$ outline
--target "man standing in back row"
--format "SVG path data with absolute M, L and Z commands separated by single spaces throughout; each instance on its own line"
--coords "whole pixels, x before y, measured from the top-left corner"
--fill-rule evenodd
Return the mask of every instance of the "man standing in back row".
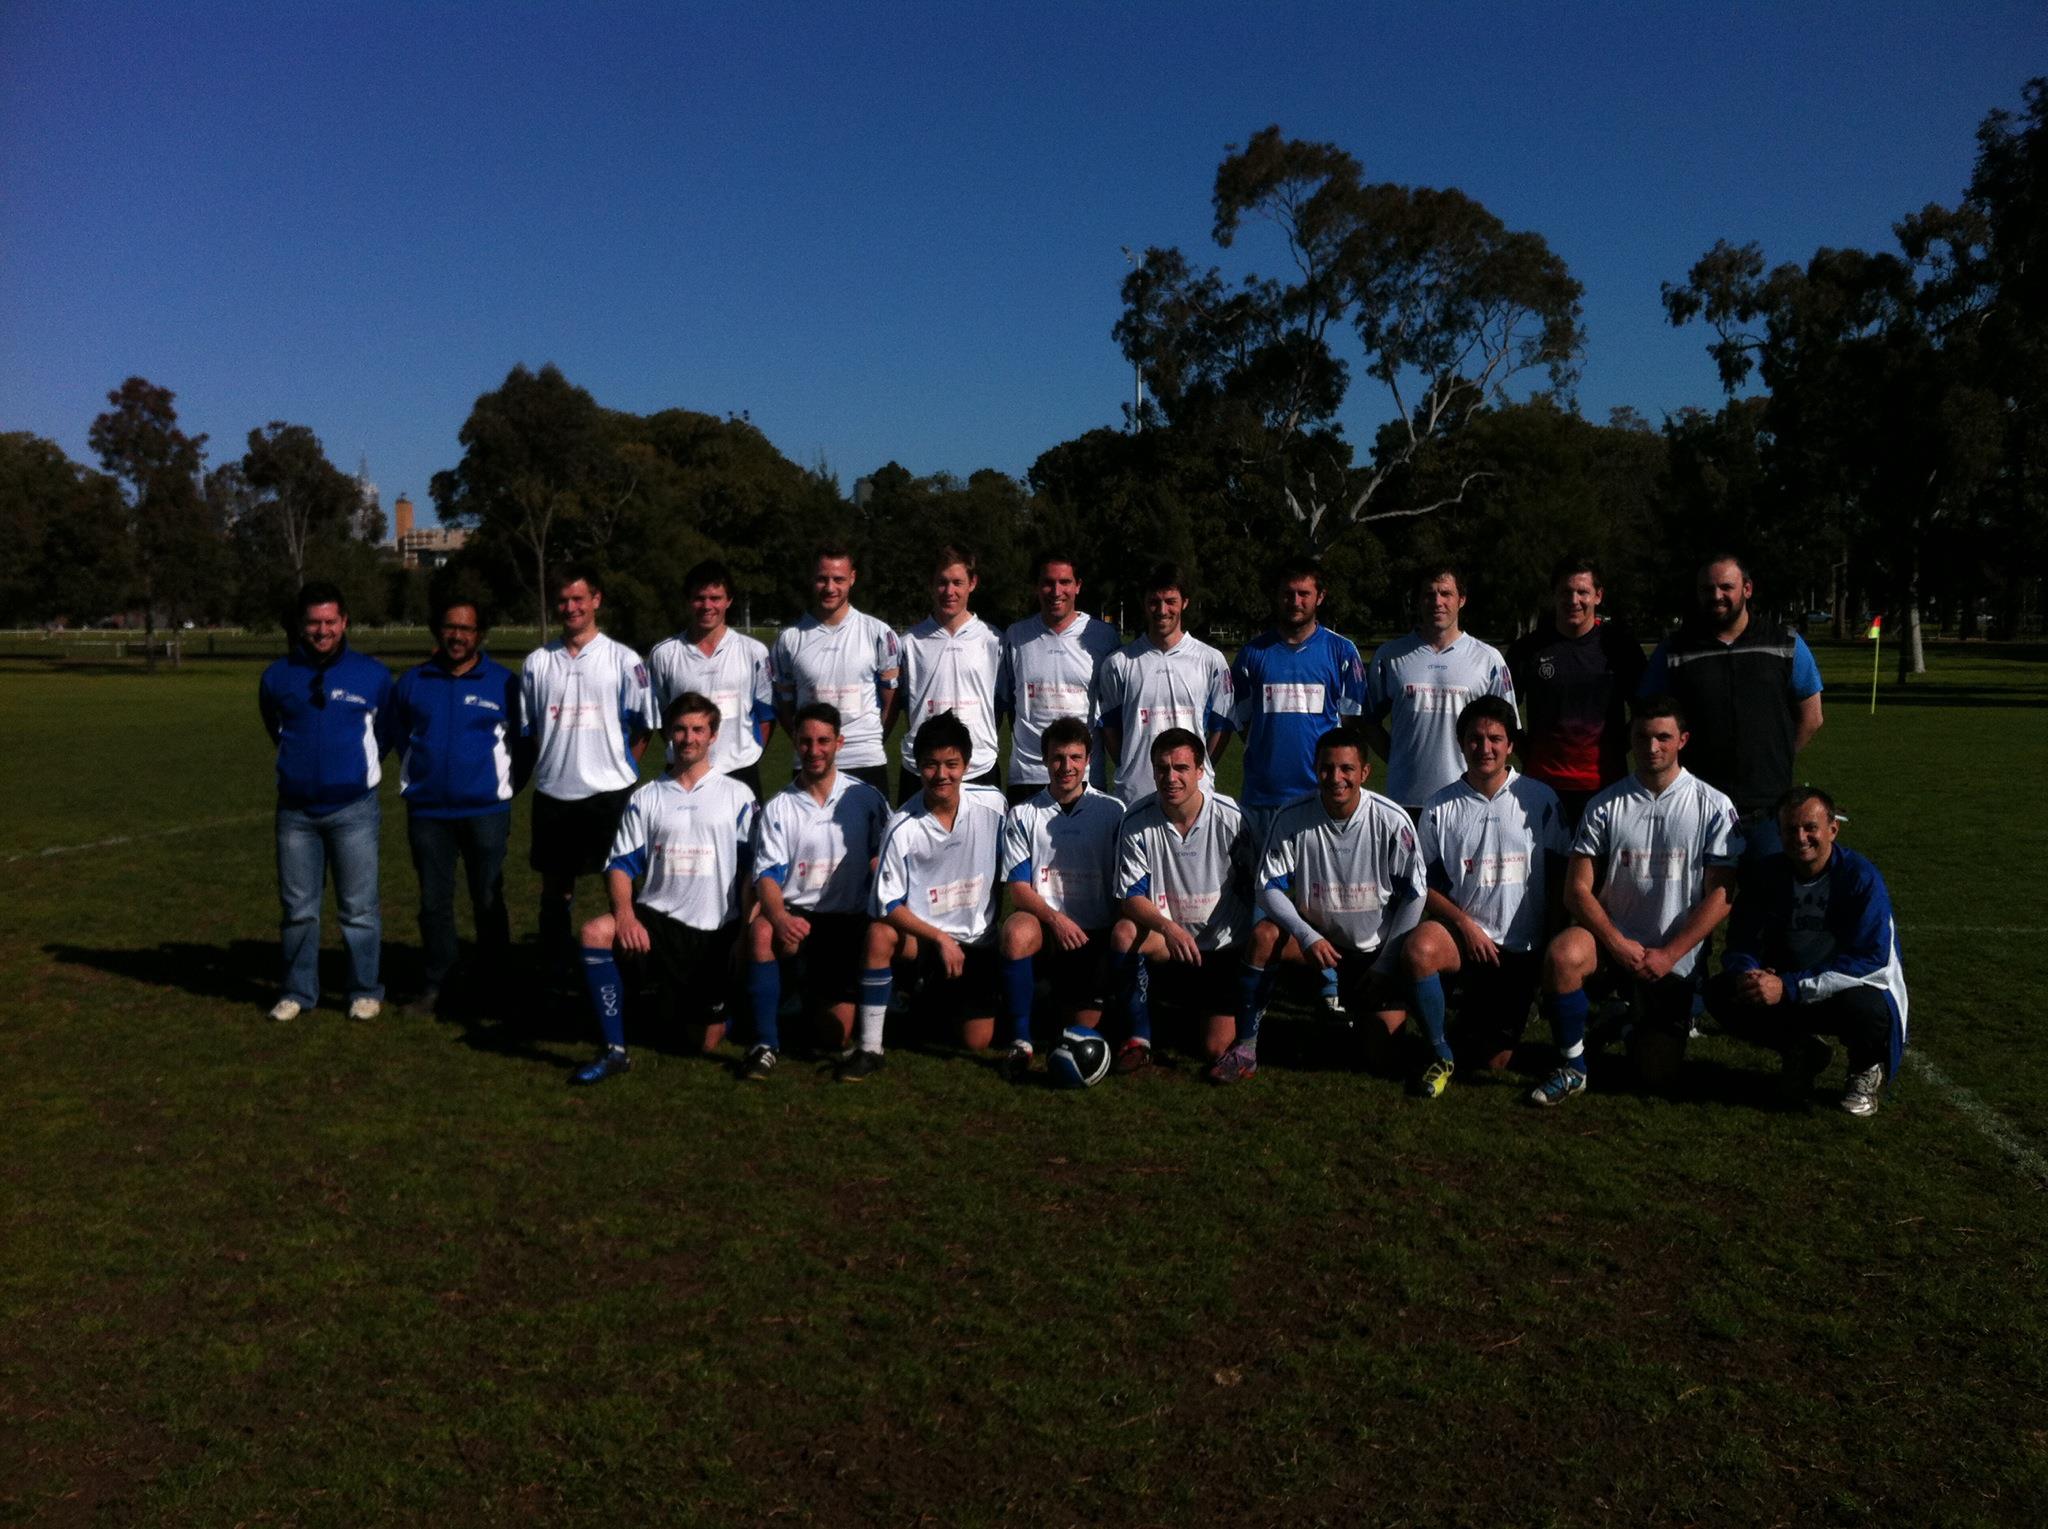
M 572 913 L 576 879 L 603 873 L 619 823 L 637 781 L 641 756 L 658 720 L 646 667 L 634 650 L 612 640 L 598 628 L 604 588 L 596 570 L 575 564 L 553 578 L 553 593 L 562 635 L 526 657 L 521 671 L 523 721 L 534 756 L 531 867 L 543 877 L 539 933 L 542 959 L 572 977 Z
M 1151 749 L 1156 738 L 1176 729 L 1192 733 L 1208 744 L 1197 763 L 1203 787 L 1213 788 L 1214 770 L 1209 758 L 1233 727 L 1229 664 L 1218 650 L 1185 632 L 1184 619 L 1190 602 L 1188 582 L 1177 564 L 1163 563 L 1152 568 L 1144 584 L 1147 632 L 1115 653 L 1103 665 L 1096 685 L 1105 751 L 1116 758 L 1115 793 L 1130 807 L 1155 791 Z
M 1464 767 L 1456 736 L 1456 723 L 1467 703 L 1487 693 L 1514 702 L 1514 687 L 1506 661 L 1498 651 L 1461 630 L 1460 617 L 1468 599 L 1463 576 L 1453 564 L 1426 566 L 1415 584 L 1418 625 L 1412 634 L 1384 645 L 1374 652 L 1368 673 L 1368 705 L 1360 728 L 1389 762 L 1386 793 L 1415 817 L 1434 794 L 1461 776 Z
M 999 741 L 997 722 L 998 686 L 1002 653 L 1002 637 L 971 611 L 969 603 L 978 583 L 977 561 L 971 552 L 950 544 L 940 547 L 932 558 L 931 615 L 905 633 L 901 640 L 901 684 L 906 722 L 902 744 L 898 805 L 905 805 L 923 789 L 914 748 L 918 729 L 937 716 L 951 713 L 968 728 L 977 769 L 965 785 L 996 788 Z
M 796 711 L 821 701 L 839 713 L 843 742 L 836 768 L 886 794 L 888 787 L 884 739 L 897 711 L 900 650 L 896 634 L 886 624 L 853 608 L 850 597 L 858 574 L 849 548 L 830 542 L 819 549 L 814 562 L 812 611 L 780 633 L 771 653 L 771 676 L 778 719 L 786 730 L 793 729 Z
M 1013 717 L 1008 799 L 1012 805 L 1028 802 L 1049 782 L 1049 770 L 1040 744 L 1046 728 L 1057 719 L 1072 716 L 1091 726 L 1096 722 L 1095 683 L 1103 664 L 1121 645 L 1116 629 L 1077 607 L 1082 585 L 1074 560 L 1064 552 L 1044 551 L 1034 559 L 1033 578 L 1039 602 L 1039 614 L 1013 624 L 1003 633 L 1003 664 L 999 688 L 999 705 Z M 1091 762 L 1091 783 L 1099 786 L 1107 779 L 1098 749 Z
M 1731 554 L 1715 554 L 1700 566 L 1697 583 L 1698 614 L 1654 650 L 1639 688 L 1643 696 L 1669 693 L 1680 701 L 1691 727 L 1685 768 L 1732 799 L 1741 818 L 1746 846 L 1743 873 L 1780 849 L 1775 804 L 1794 783 L 1797 756 L 1823 725 L 1822 681 L 1811 652 L 1796 632 L 1765 626 L 1749 607 L 1755 589 L 1743 561 Z
M 1590 558 L 1566 558 L 1552 570 L 1553 621 L 1519 637 L 1508 649 L 1506 661 L 1527 722 L 1518 743 L 1525 776 L 1556 793 L 1567 830 L 1574 830 L 1590 796 L 1628 773 L 1628 702 L 1635 696 L 1646 664 L 1640 644 L 1624 625 L 1599 616 L 1604 593 L 1600 570 Z
M 648 661 L 657 710 L 663 714 L 670 703 L 690 691 L 710 697 L 720 709 L 720 723 L 715 738 L 710 768 L 741 781 L 760 798 L 762 791 L 759 763 L 775 719 L 767 650 L 761 643 L 727 625 L 735 593 L 732 577 L 725 564 L 714 559 L 697 563 L 684 574 L 683 592 L 690 616 L 685 630 L 654 645 Z

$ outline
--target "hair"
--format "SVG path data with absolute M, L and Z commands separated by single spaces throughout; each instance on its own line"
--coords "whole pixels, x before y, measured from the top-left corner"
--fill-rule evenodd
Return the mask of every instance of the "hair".
M 1590 577 L 1596 590 L 1604 590 L 1604 579 L 1598 563 L 1591 557 L 1582 553 L 1575 553 L 1559 559 L 1551 568 L 1549 582 L 1552 588 L 1583 572 Z
M 701 589 L 713 585 L 721 586 L 729 596 L 737 598 L 738 592 L 729 568 L 721 559 L 707 558 L 698 562 L 688 569 L 681 582 L 682 592 L 686 598 L 692 596 Z
M 1041 736 L 1041 759 L 1050 749 L 1078 744 L 1092 751 L 1092 735 L 1088 726 L 1080 717 L 1063 716 L 1056 719 L 1045 728 Z
M 964 763 L 972 763 L 972 738 L 967 727 L 955 713 L 949 710 L 929 719 L 918 728 L 914 743 L 914 756 L 920 764 L 933 753 L 943 748 L 956 748 L 960 753 Z
M 1709 568 L 1722 563 L 1732 563 L 1738 568 L 1744 582 L 1752 582 L 1753 576 L 1747 557 L 1730 550 L 1722 549 L 1711 551 L 1699 560 L 1695 572 L 1703 572 Z
M 857 564 L 850 546 L 842 540 L 828 539 L 816 544 L 813 554 L 813 564 L 829 560 L 846 560 L 857 572 Z
M 592 594 L 601 597 L 604 592 L 602 576 L 595 566 L 587 562 L 572 561 L 562 563 L 552 570 L 548 590 L 551 595 L 559 593 L 573 583 L 581 582 L 587 585 Z
M 1820 787 L 1808 784 L 1791 787 L 1779 797 L 1774 810 L 1774 817 L 1781 817 L 1789 811 L 1796 810 L 1811 801 L 1818 801 L 1829 819 L 1836 819 L 1837 813 L 1835 801 L 1829 793 Z
M 663 709 L 662 718 L 664 730 L 672 728 L 682 716 L 708 714 L 711 719 L 711 730 L 715 735 L 722 719 L 717 703 L 701 693 L 693 691 L 687 691 L 672 699 Z
M 1461 745 L 1481 721 L 1493 721 L 1502 726 L 1511 745 L 1518 744 L 1522 735 L 1515 707 L 1502 697 L 1489 694 L 1477 697 L 1463 708 L 1456 721 L 1455 736 Z
M 1064 548 L 1045 548 L 1036 552 L 1031 560 L 1029 574 L 1031 581 L 1035 584 L 1043 575 L 1047 567 L 1054 564 L 1064 564 L 1071 567 L 1078 582 L 1081 575 L 1080 563 Z
M 817 722 L 828 726 L 835 735 L 842 732 L 842 718 L 837 706 L 823 702 L 813 702 L 798 709 L 794 714 L 793 722 L 797 727 L 806 722 Z
M 1302 579 L 1313 579 L 1319 593 L 1327 593 L 1328 586 L 1324 569 L 1318 560 L 1306 557 L 1294 557 L 1280 564 L 1273 577 L 1273 588 L 1281 589 L 1292 583 Z
M 1162 561 L 1151 566 L 1142 585 L 1142 593 L 1149 594 L 1169 589 L 1176 590 L 1186 602 L 1193 598 L 1190 583 L 1180 564 L 1170 561 Z
M 302 585 L 298 592 L 295 603 L 291 610 L 291 626 L 302 622 L 307 611 L 318 605 L 334 604 L 344 619 L 348 614 L 346 600 L 339 586 L 329 581 L 311 581 Z
M 1326 731 L 1317 738 L 1313 755 L 1318 761 L 1327 752 L 1339 749 L 1351 749 L 1357 752 L 1362 762 L 1369 762 L 1370 755 L 1367 742 L 1363 734 L 1355 728 L 1347 725 L 1340 725 Z
M 934 576 L 952 566 L 964 566 L 971 580 L 978 577 L 978 563 L 973 551 L 958 544 L 948 542 L 937 548 L 932 557 L 929 570 Z
M 1689 731 L 1685 712 L 1681 703 L 1673 694 L 1666 693 L 1644 698 L 1633 706 L 1631 726 L 1647 719 L 1668 718 L 1673 720 L 1681 733 Z
M 1447 559 L 1436 559 L 1419 565 L 1411 582 L 1411 588 L 1417 591 L 1425 590 L 1441 578 L 1448 577 L 1452 579 L 1460 595 L 1469 595 L 1469 586 L 1463 569 L 1457 562 Z
M 428 607 L 431 627 L 438 628 L 442 625 L 449 611 L 459 606 L 469 606 L 476 614 L 476 624 L 479 638 L 489 630 L 490 618 L 483 595 L 475 588 L 463 583 L 445 583 L 430 590 Z
M 1207 759 L 1206 748 L 1201 738 L 1194 732 L 1185 728 L 1176 727 L 1164 730 L 1151 742 L 1148 758 L 1155 768 L 1166 754 L 1181 748 L 1187 748 L 1193 751 L 1197 766 L 1205 765 Z

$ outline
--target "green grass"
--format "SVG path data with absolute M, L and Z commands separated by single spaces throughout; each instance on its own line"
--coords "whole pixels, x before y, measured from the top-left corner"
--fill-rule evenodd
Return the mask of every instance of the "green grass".
M 2048 1519 L 2048 1195 L 1912 1071 L 1874 1121 L 1771 1108 L 1770 1061 L 1722 1039 L 1697 1044 L 1688 1100 L 1597 1093 L 1554 1115 L 1520 1108 L 1510 1083 L 1461 1082 L 1433 1107 L 1340 1067 L 1268 1067 L 1245 1089 L 1206 1090 L 1187 1065 L 1076 1096 L 1003 1086 L 983 1064 L 941 1052 L 901 1052 L 876 1084 L 842 1089 L 797 1066 L 763 1089 L 654 1046 L 629 1078 L 586 1094 L 562 1086 L 589 1044 L 575 1015 L 522 1023 L 261 1021 L 276 977 L 269 761 L 255 715 L 253 666 L 219 663 L 159 676 L 19 667 L 0 674 L 0 857 L 7 880 L 0 1065 L 0 1520 L 45 1523 L 736 1522 L 1531 1524 L 2037 1524 Z M 1899 903 L 1919 1047 L 2044 1150 L 2043 938 L 1968 930 L 2046 927 L 2044 816 L 2024 775 L 2047 757 L 2042 653 L 1939 649 L 1928 679 L 1866 716 L 1867 647 L 1824 648 L 1830 719 L 1801 771 L 1836 790 Z M 384 873 L 389 966 L 417 959 L 402 812 L 387 801 Z M 533 884 L 515 856 L 514 907 L 529 925 Z

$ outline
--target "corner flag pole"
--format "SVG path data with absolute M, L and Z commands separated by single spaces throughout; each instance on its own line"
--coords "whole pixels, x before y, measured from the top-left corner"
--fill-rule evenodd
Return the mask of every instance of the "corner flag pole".
M 1875 714 L 1880 665 L 1882 614 L 1874 616 L 1866 637 L 1873 642 L 1873 672 L 1870 707 L 1870 714 Z

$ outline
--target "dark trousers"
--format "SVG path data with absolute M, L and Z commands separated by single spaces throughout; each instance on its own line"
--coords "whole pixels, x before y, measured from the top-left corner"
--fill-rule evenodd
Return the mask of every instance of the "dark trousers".
M 501 975 L 510 940 L 503 877 L 512 814 L 508 811 L 457 818 L 431 818 L 408 815 L 408 839 L 420 886 L 419 925 L 428 986 L 439 987 L 457 963 L 458 951 L 455 906 L 455 875 L 458 858 L 465 871 L 476 927 L 480 970 Z
M 1889 1062 L 1891 1015 L 1882 990 L 1863 986 L 1849 988 L 1819 1002 L 1768 1005 L 1742 1002 L 1736 995 L 1737 974 L 1723 973 L 1709 982 L 1707 1005 L 1726 1032 L 1740 1039 L 1784 1053 L 1810 1035 L 1840 1040 L 1846 1046 L 1851 1073 Z

